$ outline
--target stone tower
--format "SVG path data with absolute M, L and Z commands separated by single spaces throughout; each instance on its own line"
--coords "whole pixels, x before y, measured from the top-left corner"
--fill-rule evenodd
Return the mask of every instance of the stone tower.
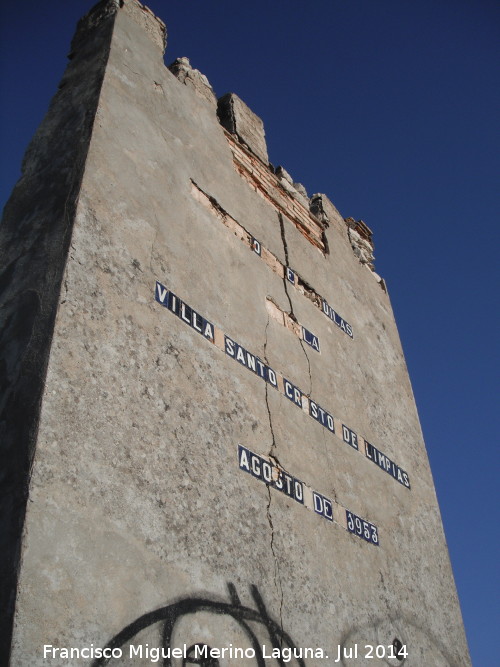
M 207 80 L 184 57 L 164 67 L 165 26 L 137 0 L 103 0 L 78 24 L 67 69 L 47 115 L 32 142 L 1 226 L 0 426 L 2 459 L 2 651 L 10 651 L 13 666 L 134 664 L 151 666 L 160 655 L 163 665 L 350 665 L 467 666 L 470 662 L 432 478 L 405 363 L 385 283 L 374 271 L 372 233 L 362 221 L 344 220 L 325 194 L 309 195 L 284 169 L 269 165 L 262 121 L 234 93 L 217 100 Z

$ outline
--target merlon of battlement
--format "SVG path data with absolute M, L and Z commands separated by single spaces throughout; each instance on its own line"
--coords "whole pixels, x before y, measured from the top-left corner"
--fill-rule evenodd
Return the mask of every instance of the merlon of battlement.
M 241 142 L 245 144 L 264 164 L 268 165 L 269 162 L 263 122 L 235 93 L 229 93 L 219 98 L 217 112 L 220 122 L 225 129 L 232 134 L 235 134 Z
M 211 104 L 217 106 L 217 99 L 213 90 L 206 76 L 196 69 L 192 67 L 189 58 L 185 57 L 179 57 L 172 64 L 168 66 L 169 71 L 181 82 L 190 87 L 200 96 L 206 100 Z
M 136 0 L 102 0 L 91 8 L 89 12 L 79 20 L 75 36 L 71 44 L 71 50 L 70 57 L 77 50 L 83 40 L 87 38 L 89 32 L 98 27 L 101 23 L 121 10 L 134 19 L 144 30 L 155 44 L 160 48 L 162 53 L 165 51 L 167 42 L 167 35 L 165 23 L 160 19 L 145 5 Z
M 366 264 L 370 269 L 374 270 L 374 255 L 373 233 L 363 220 L 356 221 L 352 216 L 344 219 L 348 229 L 349 240 L 354 253 L 362 264 Z

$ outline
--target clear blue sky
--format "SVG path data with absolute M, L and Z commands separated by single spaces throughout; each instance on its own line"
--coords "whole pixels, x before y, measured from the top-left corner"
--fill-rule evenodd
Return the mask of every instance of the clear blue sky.
M 284 0 L 241 2 L 222 0 L 186 0 L 179 2 L 152 0 L 147 5 L 166 22 L 169 31 L 166 63 L 184 55 L 208 77 L 218 96 L 235 91 L 264 120 L 271 162 L 282 165 L 312 193 L 326 192 L 343 215 L 363 219 L 374 231 L 377 271 L 386 279 L 402 338 L 433 471 L 474 666 L 486 667 L 499 665 L 500 647 L 495 645 L 499 626 L 498 441 L 498 352 L 499 178 L 500 4 L 495 0 L 309 0 Z M 22 156 L 61 78 L 76 20 L 92 6 L 90 1 L 43 2 L 27 0 L 1 4 L 1 91 L 0 122 L 2 141 L 0 201 L 3 205 L 17 179 Z

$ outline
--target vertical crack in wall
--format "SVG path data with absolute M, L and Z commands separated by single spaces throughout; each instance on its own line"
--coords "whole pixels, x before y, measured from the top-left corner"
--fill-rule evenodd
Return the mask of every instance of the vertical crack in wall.
M 283 217 L 281 213 L 278 213 L 282 241 L 285 258 L 285 266 L 290 268 L 288 249 L 285 232 L 285 227 Z M 288 280 L 286 276 L 286 270 L 283 276 L 283 282 L 284 288 L 290 307 L 290 316 L 297 324 L 298 321 L 295 315 L 291 298 L 288 289 Z M 309 382 L 309 392 L 306 396 L 310 397 L 312 393 L 312 381 L 310 361 L 303 342 L 299 337 L 299 341 L 303 352 L 306 358 L 308 366 Z
M 276 589 L 280 598 L 280 608 L 279 613 L 280 625 L 281 631 L 281 638 L 283 634 L 283 591 L 278 558 L 274 546 L 274 527 L 271 514 L 271 489 L 267 485 L 268 497 L 268 503 L 266 509 L 266 513 L 271 532 L 271 537 L 270 546 L 274 562 L 274 580 Z M 276 441 L 273 428 L 271 410 L 270 410 L 268 393 L 269 389 L 269 383 L 265 382 L 265 401 L 267 410 L 272 441 L 268 456 L 280 467 L 282 467 L 276 455 Z M 268 314 L 265 330 L 265 339 L 264 343 L 263 354 L 266 365 L 268 365 L 267 350 L 268 339 L 267 335 L 270 318 Z
M 283 217 L 281 213 L 278 213 L 278 217 L 280 225 L 280 229 L 283 246 L 284 253 L 285 257 L 285 266 L 290 268 L 288 249 L 285 233 L 285 229 Z M 294 320 L 297 321 L 295 315 L 293 311 L 293 305 L 290 296 L 288 292 L 287 280 L 286 275 L 283 276 L 284 286 L 285 292 L 289 302 L 290 309 L 290 313 Z
M 267 516 L 271 531 L 271 540 L 270 544 L 271 550 L 274 560 L 274 575 L 275 585 L 280 599 L 279 612 L 279 621 L 281 630 L 280 637 L 280 646 L 282 646 L 283 628 L 283 612 L 284 596 L 278 558 L 274 546 L 274 528 L 271 513 L 271 490 L 269 486 L 267 486 L 268 496 L 268 502 L 266 510 Z
M 268 393 L 269 389 L 269 384 L 266 380 L 265 387 L 265 400 L 272 440 L 270 449 L 268 455 L 271 458 L 281 467 L 281 465 L 276 455 L 276 441 L 273 428 L 272 419 L 269 403 Z M 263 350 L 263 354 L 266 365 L 269 365 L 267 354 L 267 344 L 268 342 L 267 333 L 270 320 L 269 313 L 267 319 L 265 330 L 265 338 Z
M 308 366 L 309 384 L 309 390 L 308 397 L 310 398 L 311 395 L 313 390 L 312 389 L 312 382 L 311 367 L 309 358 L 303 342 L 300 338 L 299 340 L 300 344 L 306 358 Z

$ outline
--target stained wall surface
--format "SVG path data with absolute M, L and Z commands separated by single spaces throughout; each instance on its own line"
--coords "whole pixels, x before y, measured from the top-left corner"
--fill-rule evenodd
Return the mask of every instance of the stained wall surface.
M 12 665 L 106 664 L 105 660 L 44 655 L 43 647 L 104 647 L 110 642 L 124 654 L 109 664 L 153 664 L 144 647 L 195 646 L 255 648 L 257 658 L 220 658 L 219 665 L 279 665 L 278 659 L 258 656 L 261 645 L 312 648 L 315 655 L 290 660 L 293 665 L 336 665 L 357 665 L 466 666 L 470 662 L 432 478 L 398 334 L 385 285 L 353 249 L 355 236 L 327 197 L 317 198 L 314 216 L 302 191 L 266 165 L 263 129 L 239 98 L 231 98 L 221 112 L 201 75 L 177 77 L 163 65 L 163 24 L 134 0 L 122 4 L 111 2 L 86 25 L 94 39 L 112 26 L 111 46 L 98 99 L 62 281 L 43 395 L 23 537 L 12 649 Z M 385 658 L 367 659 L 365 645 L 383 646 Z M 394 657 L 394 639 L 406 645 L 408 657 Z M 143 657 L 129 658 L 129 646 L 143 646 Z M 173 658 L 171 665 L 192 664 L 188 658 Z M 234 114 L 228 131 L 223 115 Z

